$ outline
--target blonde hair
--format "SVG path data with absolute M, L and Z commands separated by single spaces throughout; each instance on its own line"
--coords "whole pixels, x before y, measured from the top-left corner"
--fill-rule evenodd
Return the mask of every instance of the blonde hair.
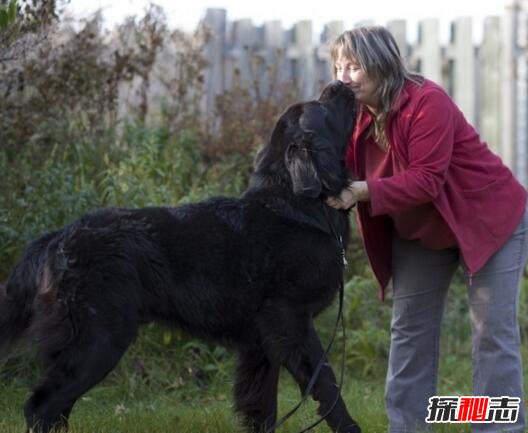
M 376 142 L 384 148 L 388 148 L 389 144 L 385 131 L 387 117 L 394 102 L 399 95 L 406 81 L 409 80 L 418 84 L 423 83 L 423 77 L 417 74 L 412 73 L 406 68 L 395 40 L 391 33 L 383 26 L 369 26 L 357 28 L 343 32 L 330 45 L 331 58 L 333 63 L 333 77 L 336 78 L 336 62 L 340 56 L 355 61 L 378 86 L 379 110 L 374 117 L 373 128 L 370 132 Z

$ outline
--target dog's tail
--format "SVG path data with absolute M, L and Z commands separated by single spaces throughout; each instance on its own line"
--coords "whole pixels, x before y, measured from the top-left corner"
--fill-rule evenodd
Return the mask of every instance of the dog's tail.
M 44 265 L 47 254 L 47 246 L 56 233 L 50 233 L 31 243 L 26 250 L 5 284 L 0 284 L 0 356 L 3 356 L 31 325 L 33 316 L 33 303 L 39 287 L 45 278 Z

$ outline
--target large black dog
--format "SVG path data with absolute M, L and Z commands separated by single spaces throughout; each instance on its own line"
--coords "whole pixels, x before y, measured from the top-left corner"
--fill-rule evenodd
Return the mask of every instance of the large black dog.
M 278 378 L 281 366 L 286 367 L 302 390 L 306 389 L 314 371 L 324 352 L 313 325 L 313 318 L 332 303 L 342 280 L 343 264 L 342 247 L 348 240 L 347 212 L 332 209 L 323 202 L 325 196 L 338 194 L 348 179 L 342 158 L 355 117 L 354 95 L 343 83 L 333 82 L 326 87 L 319 100 L 295 104 L 282 114 L 267 145 L 258 153 L 249 188 L 241 199 L 217 198 L 176 208 L 104 209 L 87 215 L 63 229 L 44 235 L 29 246 L 4 287 L 0 289 L 0 347 L 7 348 L 17 337 L 26 336 L 36 346 L 46 368 L 42 378 L 24 407 L 28 427 L 40 432 L 67 426 L 67 419 L 77 399 L 103 379 L 116 365 L 137 334 L 139 325 L 154 320 L 178 327 L 193 335 L 216 340 L 234 348 L 238 354 L 234 388 L 235 409 L 242 415 L 249 432 L 262 432 L 273 428 L 276 419 Z M 319 411 L 334 432 L 359 433 L 360 429 L 350 416 L 340 395 L 331 367 L 325 362 L 311 391 L 312 397 L 321 404 Z

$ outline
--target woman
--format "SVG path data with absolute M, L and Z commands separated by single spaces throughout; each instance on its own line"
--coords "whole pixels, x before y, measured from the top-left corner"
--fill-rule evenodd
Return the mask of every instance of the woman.
M 347 150 L 346 163 L 356 179 L 337 197 L 328 199 L 328 204 L 337 208 L 348 208 L 357 204 L 359 221 L 366 250 L 375 275 L 381 285 L 381 298 L 388 283 L 392 277 L 393 302 L 389 361 L 386 385 L 386 406 L 391 433 L 423 431 L 426 427 L 429 399 L 436 394 L 440 328 L 445 296 L 452 276 L 459 264 L 465 268 L 472 332 L 473 396 L 506 396 L 522 398 L 517 422 L 511 424 L 473 423 L 473 432 L 524 432 L 523 389 L 517 309 L 521 277 L 528 255 L 528 215 L 526 211 L 526 190 L 515 179 L 510 171 L 488 148 L 451 99 L 439 85 L 406 70 L 393 36 L 383 27 L 364 27 L 345 32 L 333 42 L 331 49 L 335 77 L 351 87 L 360 105 L 358 119 Z

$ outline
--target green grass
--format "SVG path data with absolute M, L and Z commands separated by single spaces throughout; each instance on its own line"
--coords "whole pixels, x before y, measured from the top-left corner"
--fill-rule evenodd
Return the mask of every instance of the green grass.
M 230 383 L 226 381 L 215 383 L 197 392 L 192 399 L 184 392 L 173 392 L 162 389 L 150 389 L 146 386 L 132 394 L 121 386 L 102 384 L 85 395 L 77 404 L 71 416 L 70 431 L 77 433 L 107 432 L 118 433 L 172 432 L 229 433 L 242 431 L 232 410 Z M 382 384 L 370 381 L 364 382 L 349 379 L 344 393 L 350 410 L 362 424 L 368 423 L 367 431 L 374 433 L 384 431 L 386 425 L 382 406 L 373 402 L 382 402 Z M 2 416 L 0 420 L 0 431 L 4 433 L 18 433 L 24 431 L 24 425 L 21 408 L 24 400 L 27 396 L 28 389 L 21 386 L 12 385 L 0 387 L 0 404 Z M 317 419 L 316 412 L 316 404 L 310 400 L 278 431 L 293 433 Z M 280 412 L 284 413 L 296 404 L 300 398 L 297 388 L 289 378 L 283 375 L 279 403 Z M 327 432 L 328 428 L 323 422 L 314 432 Z
M 228 373 L 232 363 L 229 359 L 225 362 L 227 371 L 218 373 L 205 385 L 196 381 L 189 381 L 180 386 L 160 386 L 157 381 L 140 380 L 131 367 L 134 355 L 133 350 L 131 355 L 126 355 L 121 365 L 102 383 L 87 394 L 76 404 L 70 419 L 70 431 L 74 433 L 148 433 L 176 432 L 225 433 L 242 432 L 240 425 L 232 411 L 231 385 Z M 387 426 L 383 400 L 384 377 L 360 378 L 347 374 L 343 395 L 351 413 L 367 433 L 385 433 Z M 21 433 L 24 429 L 22 406 L 29 393 L 29 378 L 16 378 L 8 383 L 0 385 L 0 433 Z M 439 395 L 470 394 L 470 361 L 467 356 L 461 357 L 450 356 L 442 358 L 440 369 Z M 310 400 L 277 432 L 293 433 L 317 419 L 315 403 Z M 280 413 L 284 413 L 298 402 L 299 394 L 296 386 L 285 372 L 281 377 L 279 404 Z M 436 433 L 469 433 L 469 427 L 465 425 L 437 425 Z M 317 433 L 330 432 L 324 423 L 312 431 Z M 174 366 L 166 373 L 171 375 L 178 371 Z M 528 349 L 524 347 L 524 356 L 528 356 Z M 147 360 L 145 368 L 151 367 Z M 167 384 L 172 380 L 167 377 Z

